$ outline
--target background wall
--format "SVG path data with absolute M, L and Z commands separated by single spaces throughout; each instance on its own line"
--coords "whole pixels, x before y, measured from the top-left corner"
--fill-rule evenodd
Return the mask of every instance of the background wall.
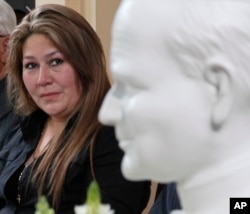
M 120 3 L 120 0 L 110 0 L 106 1 L 102 0 L 96 0 L 96 30 L 102 41 L 106 57 L 107 61 L 107 66 L 108 70 L 110 70 L 109 66 L 109 62 L 110 58 L 109 57 L 110 53 L 110 49 L 111 33 L 112 24 L 114 17 L 116 11 Z M 108 4 L 106 3 L 109 2 Z
M 36 6 L 49 3 L 53 3 L 58 4 L 65 5 L 65 0 L 36 0 Z

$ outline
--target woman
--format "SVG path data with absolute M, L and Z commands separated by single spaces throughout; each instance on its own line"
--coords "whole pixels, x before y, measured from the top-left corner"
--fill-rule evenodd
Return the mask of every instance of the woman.
M 98 111 L 101 103 L 110 85 L 105 68 L 105 61 L 102 47 L 99 38 L 91 27 L 83 17 L 71 9 L 60 5 L 43 5 L 28 14 L 16 28 L 11 36 L 8 63 L 9 74 L 8 79 L 8 91 L 17 113 L 25 116 L 21 125 L 21 132 L 16 132 L 0 154 L 1 165 L 4 165 L 0 178 L 0 213 L 34 213 L 34 208 L 39 196 L 45 195 L 56 213 L 73 213 L 73 207 L 77 204 L 85 203 L 87 187 L 94 178 L 100 186 L 102 197 L 102 203 L 110 203 L 117 214 L 140 213 L 146 205 L 149 196 L 150 182 L 129 182 L 123 178 L 120 169 L 120 165 L 123 154 L 119 148 L 112 129 L 108 127 L 102 127 L 97 120 Z

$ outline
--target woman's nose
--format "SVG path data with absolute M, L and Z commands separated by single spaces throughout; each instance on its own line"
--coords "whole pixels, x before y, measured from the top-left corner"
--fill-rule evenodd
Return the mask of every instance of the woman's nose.
M 51 81 L 51 75 L 49 70 L 47 66 L 43 65 L 42 64 L 39 68 L 39 70 L 37 80 L 37 85 L 45 85 L 50 83 Z

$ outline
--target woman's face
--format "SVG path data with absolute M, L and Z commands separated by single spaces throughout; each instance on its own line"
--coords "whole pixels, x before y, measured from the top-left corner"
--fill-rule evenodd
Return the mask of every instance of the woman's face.
M 26 89 L 38 107 L 52 117 L 61 120 L 65 119 L 74 112 L 80 100 L 82 89 L 79 82 L 76 77 L 76 73 L 73 67 L 67 60 L 63 54 L 45 35 L 39 34 L 32 34 L 25 42 L 23 46 L 23 60 L 22 58 L 23 68 L 22 76 Z

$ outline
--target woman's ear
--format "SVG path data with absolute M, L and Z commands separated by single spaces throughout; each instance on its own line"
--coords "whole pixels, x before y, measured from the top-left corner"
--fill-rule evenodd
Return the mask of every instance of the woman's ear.
M 221 129 L 229 117 L 233 103 L 233 85 L 232 76 L 233 68 L 228 60 L 224 58 L 219 57 L 215 57 L 212 59 L 207 61 L 204 75 L 207 82 L 213 86 L 215 90 L 214 98 L 215 102 L 214 102 L 211 114 L 211 123 L 213 130 L 217 130 Z

